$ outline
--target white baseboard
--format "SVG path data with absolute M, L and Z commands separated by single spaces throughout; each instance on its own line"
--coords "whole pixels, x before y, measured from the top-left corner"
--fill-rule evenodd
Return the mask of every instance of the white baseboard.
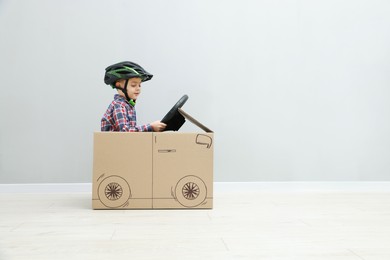
M 39 183 L 35 184 L 0 184 L 0 193 L 75 193 L 92 192 L 92 184 L 90 183 Z
M 225 182 L 215 183 L 215 190 L 224 191 L 234 190 L 237 191 L 250 191 L 273 192 L 390 192 L 390 182 L 368 182 L 362 181 L 350 182 L 346 181 L 342 182 L 298 182 L 292 181 L 290 182 Z
M 214 182 L 214 192 L 246 191 L 275 192 L 390 192 L 390 182 L 366 182 L 360 181 L 362 182 Z M 0 193 L 87 193 L 92 192 L 92 183 L 46 183 L 44 184 L 0 184 Z

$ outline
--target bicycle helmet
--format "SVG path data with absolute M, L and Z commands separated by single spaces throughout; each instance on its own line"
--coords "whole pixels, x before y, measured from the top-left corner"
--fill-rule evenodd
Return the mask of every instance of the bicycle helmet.
M 141 81 L 144 82 L 149 80 L 154 76 L 145 70 L 139 65 L 135 63 L 129 61 L 125 61 L 123 62 L 117 63 L 110 66 L 105 69 L 105 73 L 104 82 L 108 85 L 112 85 L 110 86 L 115 87 L 115 82 L 121 79 L 129 79 L 135 77 L 139 77 L 143 80 Z
M 145 70 L 139 65 L 135 63 L 128 61 L 123 62 L 117 63 L 110 66 L 105 69 L 105 73 L 104 82 L 109 85 L 113 88 L 121 90 L 124 94 L 129 103 L 135 107 L 136 100 L 131 100 L 127 93 L 127 88 L 128 80 L 131 78 L 137 77 L 141 78 L 142 82 L 150 80 L 154 76 Z M 121 79 L 127 80 L 126 81 L 123 89 L 116 86 L 115 83 Z

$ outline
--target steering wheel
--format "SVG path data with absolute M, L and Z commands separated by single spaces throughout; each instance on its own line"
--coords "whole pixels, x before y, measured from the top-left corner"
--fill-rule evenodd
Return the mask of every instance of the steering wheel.
M 167 125 L 164 131 L 170 131 L 170 130 L 174 131 L 178 131 L 183 124 L 185 123 L 185 118 L 178 112 L 178 108 L 181 108 L 185 103 L 188 99 L 188 95 L 183 95 L 164 117 L 161 121 L 161 122 L 166 124 Z

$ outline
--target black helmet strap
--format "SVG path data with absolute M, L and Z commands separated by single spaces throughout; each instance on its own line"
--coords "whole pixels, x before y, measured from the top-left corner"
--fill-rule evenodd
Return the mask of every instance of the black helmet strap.
M 124 93 L 127 100 L 130 101 L 130 97 L 128 95 L 127 91 L 127 87 L 129 79 L 126 79 L 124 87 L 125 88 L 121 91 Z

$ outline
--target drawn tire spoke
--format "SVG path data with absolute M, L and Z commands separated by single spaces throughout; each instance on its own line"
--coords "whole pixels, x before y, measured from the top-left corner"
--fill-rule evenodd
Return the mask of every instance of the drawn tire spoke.
M 107 185 L 105 189 L 105 196 L 110 200 L 117 200 L 121 197 L 123 193 L 123 189 L 122 188 L 118 183 L 112 182 Z
M 186 198 L 188 200 L 192 200 L 196 199 L 199 195 L 200 194 L 200 190 L 197 184 L 192 182 L 189 182 L 185 184 L 182 189 L 182 193 L 185 199 Z

